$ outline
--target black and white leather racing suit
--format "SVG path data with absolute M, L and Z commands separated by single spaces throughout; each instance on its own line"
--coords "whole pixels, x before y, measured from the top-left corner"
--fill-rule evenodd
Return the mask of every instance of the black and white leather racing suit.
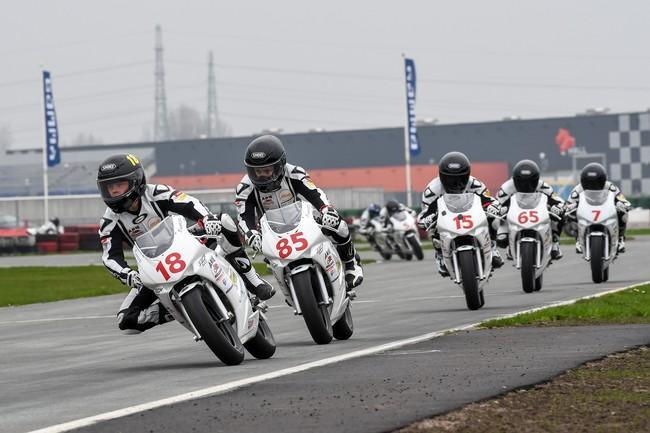
M 418 217 L 418 221 L 421 227 L 428 229 L 431 235 L 440 273 L 446 276 L 448 274 L 442 258 L 441 246 L 438 233 L 436 229 L 436 225 L 438 214 L 437 200 L 445 194 L 446 192 L 439 178 L 434 178 L 427 186 L 422 195 L 422 210 Z M 489 230 L 490 236 L 493 242 L 493 266 L 498 267 L 502 266 L 503 262 L 496 246 L 497 223 L 501 213 L 499 202 L 495 198 L 491 196 L 487 188 L 484 183 L 472 176 L 470 176 L 464 191 L 464 193 L 472 193 L 476 194 L 480 197 L 483 208 L 486 212 L 489 226 Z
M 128 275 L 132 270 L 125 260 L 123 244 L 133 247 L 135 239 L 155 226 L 171 213 L 181 215 L 192 221 L 199 221 L 211 212 L 196 198 L 165 185 L 157 184 L 147 184 L 144 192 L 140 198 L 140 208 L 138 213 L 125 212 L 117 213 L 107 208 L 100 222 L 99 235 L 103 250 L 102 260 L 107 269 L 123 283 L 127 284 Z M 132 288 L 118 311 L 118 325 L 120 329 L 140 332 L 169 320 L 163 307 L 158 303 L 155 294 L 150 290 Z M 249 287 L 257 285 L 259 278 L 255 272 L 242 246 L 235 223 L 229 215 L 222 213 L 219 217 L 222 227 L 219 242 L 228 260 L 243 277 Z
M 625 252 L 625 235 L 628 217 L 628 213 L 632 207 L 631 203 L 627 200 L 618 187 L 610 181 L 606 181 L 605 185 L 605 189 L 613 192 L 615 196 L 615 205 L 617 210 L 617 214 L 619 227 L 619 237 L 618 252 Z M 584 190 L 583 185 L 579 184 L 575 186 L 566 202 L 566 221 L 577 222 L 577 211 L 580 195 Z M 576 241 L 576 251 L 582 254 L 582 246 L 577 238 Z
M 560 258 L 561 254 L 559 247 L 559 238 L 562 230 L 565 207 L 564 200 L 555 193 L 551 185 L 540 179 L 535 192 L 539 192 L 547 195 L 547 207 L 551 220 L 551 224 L 553 236 L 553 245 L 555 258 Z M 497 194 L 497 199 L 501 206 L 502 215 L 506 215 L 510 206 L 510 201 L 513 195 L 517 192 L 514 181 L 511 177 L 502 185 Z M 497 235 L 497 243 L 500 248 L 508 248 L 508 230 L 507 219 L 503 218 L 500 222 Z
M 259 219 L 267 210 L 276 209 L 304 199 L 322 213 L 328 208 L 333 208 L 325 193 L 313 183 L 308 174 L 302 167 L 286 163 L 280 186 L 277 190 L 270 192 L 263 192 L 257 189 L 246 174 L 236 188 L 236 197 L 235 201 L 239 214 L 239 228 L 244 234 L 247 240 L 258 232 Z M 321 225 L 323 232 L 335 244 L 346 269 L 346 281 L 350 287 L 352 282 L 362 280 L 362 270 L 356 259 L 356 253 L 347 223 L 340 219 L 336 228 Z

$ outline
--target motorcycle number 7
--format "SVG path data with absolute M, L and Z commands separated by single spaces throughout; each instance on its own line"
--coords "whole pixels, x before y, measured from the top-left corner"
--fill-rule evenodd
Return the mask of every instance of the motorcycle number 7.
M 594 222 L 598 221 L 599 218 L 601 213 L 601 210 L 592 210 L 592 211 L 594 218 Z
M 186 262 L 181 259 L 180 253 L 174 252 L 166 256 L 164 261 L 169 267 L 169 271 L 166 269 L 165 265 L 162 261 L 158 262 L 155 270 L 162 274 L 163 278 L 167 281 L 171 278 L 169 272 L 173 273 L 178 273 L 183 271 L 186 267 Z
M 296 251 L 301 251 L 305 250 L 308 246 L 308 241 L 303 237 L 304 233 L 302 232 L 297 232 L 292 234 L 291 234 L 289 238 L 282 238 L 277 242 L 276 247 L 279 257 L 283 259 L 287 257 L 292 254 L 294 247 Z

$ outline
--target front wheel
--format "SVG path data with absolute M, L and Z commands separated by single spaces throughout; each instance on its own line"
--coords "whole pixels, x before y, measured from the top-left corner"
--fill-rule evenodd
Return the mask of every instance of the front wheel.
M 522 242 L 520 246 L 521 270 L 522 289 L 527 293 L 532 293 L 535 289 L 535 275 L 536 253 L 537 244 L 531 242 Z
M 241 363 L 244 358 L 244 348 L 235 330 L 230 322 L 227 318 L 222 318 L 212 300 L 206 292 L 204 301 L 204 289 L 200 287 L 195 287 L 183 296 L 182 303 L 185 308 L 190 319 L 206 344 L 219 359 L 226 365 L 236 365 Z
M 297 300 L 300 306 L 305 323 L 312 338 L 318 344 L 327 344 L 331 342 L 332 338 L 332 325 L 330 319 L 329 310 L 327 304 L 318 304 L 314 291 L 318 282 L 312 285 L 312 273 L 318 270 L 312 271 L 301 272 L 292 276 L 292 278 Z
M 588 243 L 590 250 L 590 263 L 593 283 L 600 283 L 604 281 L 604 238 L 601 236 L 594 236 L 589 239 Z
M 418 240 L 415 236 L 412 236 L 407 238 L 408 241 L 413 251 L 414 256 L 419 260 L 423 260 L 424 256 L 422 246 Z
M 458 252 L 458 265 L 460 269 L 462 284 L 465 295 L 467 307 L 471 310 L 477 310 L 484 304 L 484 300 L 479 291 L 476 267 L 475 254 L 473 250 L 466 250 Z
M 251 355 L 258 359 L 268 359 L 276 352 L 276 344 L 274 337 L 268 324 L 262 315 L 260 314 L 257 332 L 255 336 L 245 343 L 244 346 Z
M 352 314 L 351 313 L 350 304 L 348 303 L 346 310 L 344 314 L 332 327 L 333 331 L 333 335 L 335 339 L 342 340 L 347 340 L 352 336 L 354 327 L 353 326 Z

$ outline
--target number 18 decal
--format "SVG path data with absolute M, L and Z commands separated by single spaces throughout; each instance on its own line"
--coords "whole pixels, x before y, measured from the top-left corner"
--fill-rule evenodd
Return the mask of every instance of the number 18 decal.
M 180 253 L 175 252 L 169 254 L 165 259 L 165 263 L 169 266 L 169 273 L 162 261 L 157 263 L 156 270 L 161 273 L 166 282 L 171 278 L 170 273 L 178 273 L 183 271 L 186 267 L 186 263 L 181 258 Z
M 301 251 L 305 250 L 308 246 L 308 241 L 303 237 L 304 233 L 302 232 L 297 232 L 290 235 L 290 239 L 286 238 L 282 238 L 277 242 L 276 247 L 279 257 L 283 259 L 287 257 L 292 254 L 294 247 L 296 251 Z M 293 245 L 293 249 L 289 244 L 290 240 Z

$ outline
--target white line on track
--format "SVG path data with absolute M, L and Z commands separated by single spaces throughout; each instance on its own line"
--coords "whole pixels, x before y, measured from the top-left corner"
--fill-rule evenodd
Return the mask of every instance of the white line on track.
M 184 394 L 109 412 L 32 431 L 31 433 L 59 433 L 92 425 L 100 422 L 122 417 L 161 407 L 194 399 L 223 393 L 252 384 L 348 360 L 391 350 L 433 339 L 451 332 L 466 330 L 477 327 L 481 322 L 477 322 L 457 327 L 425 334 L 335 356 L 302 364 L 295 366 L 215 386 L 205 388 Z M 493 319 L 507 318 L 556 306 L 574 304 L 577 300 L 596 298 L 645 284 L 650 284 L 650 280 L 629 286 L 608 290 L 600 293 L 570 300 L 558 302 L 543 306 L 508 314 L 497 316 Z
M 115 315 L 111 315 L 109 316 L 92 316 L 70 317 L 51 318 L 35 319 L 22 320 L 10 321 L 4 321 L 0 322 L 0 325 L 7 324 L 35 323 L 46 322 L 66 321 L 73 320 L 85 320 L 96 319 L 115 318 Z

